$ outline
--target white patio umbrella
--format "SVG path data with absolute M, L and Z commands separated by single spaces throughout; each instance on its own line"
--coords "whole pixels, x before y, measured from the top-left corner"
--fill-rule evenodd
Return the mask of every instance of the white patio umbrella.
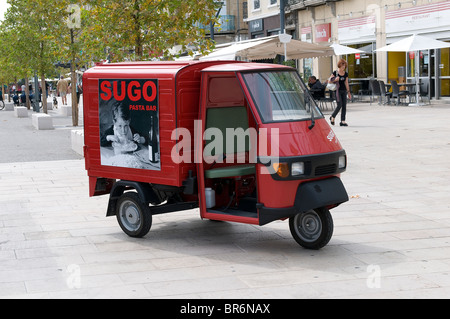
M 330 47 L 333 48 L 335 55 L 346 55 L 350 54 L 363 53 L 364 51 L 339 44 L 331 44 Z
M 419 95 L 419 58 L 418 60 L 420 50 L 425 50 L 446 48 L 450 48 L 450 43 L 445 42 L 433 39 L 428 37 L 417 35 L 416 34 L 404 39 L 403 39 L 383 47 L 374 51 L 381 52 L 408 52 L 415 51 L 415 72 L 416 94 L 416 103 L 412 103 L 409 105 L 424 105 L 418 103 Z

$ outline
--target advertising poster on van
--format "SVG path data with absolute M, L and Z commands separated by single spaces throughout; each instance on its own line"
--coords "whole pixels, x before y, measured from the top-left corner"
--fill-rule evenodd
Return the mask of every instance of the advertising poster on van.
M 99 109 L 100 149 L 101 165 L 152 170 L 161 170 L 160 156 L 159 125 L 158 79 L 99 79 Z

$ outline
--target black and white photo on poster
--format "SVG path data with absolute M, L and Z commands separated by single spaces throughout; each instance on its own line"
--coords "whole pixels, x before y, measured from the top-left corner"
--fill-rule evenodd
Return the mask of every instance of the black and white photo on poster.
M 99 79 L 99 111 L 100 149 L 101 165 L 142 169 L 161 170 L 159 134 L 159 118 L 158 83 L 157 79 Z

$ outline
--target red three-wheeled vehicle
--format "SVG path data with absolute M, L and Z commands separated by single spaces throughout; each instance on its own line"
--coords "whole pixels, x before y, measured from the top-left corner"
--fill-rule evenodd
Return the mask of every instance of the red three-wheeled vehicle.
M 330 210 L 349 199 L 340 177 L 347 164 L 346 154 L 333 131 L 327 123 L 295 69 L 281 65 L 228 61 L 191 62 L 146 62 L 99 64 L 85 72 L 83 78 L 84 95 L 85 161 L 89 179 L 90 196 L 109 194 L 107 216 L 116 216 L 121 229 L 131 237 L 143 237 L 151 228 L 153 215 L 197 208 L 204 219 L 264 225 L 273 221 L 289 219 L 289 228 L 294 239 L 305 248 L 318 249 L 328 244 L 333 232 L 333 222 Z

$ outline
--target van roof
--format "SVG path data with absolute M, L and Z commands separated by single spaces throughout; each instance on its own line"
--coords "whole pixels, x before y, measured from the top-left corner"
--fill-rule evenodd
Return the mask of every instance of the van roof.
M 215 62 L 213 61 L 137 61 L 135 62 L 128 62 L 106 63 L 97 63 L 94 67 L 119 68 L 117 69 L 128 68 L 143 68 L 147 67 L 154 68 L 168 68 L 175 69 L 182 68 L 189 65 L 198 64 L 210 64 Z M 206 68 L 205 71 L 243 71 L 259 69 L 290 68 L 283 65 L 276 64 L 262 63 L 251 62 L 233 61 L 222 61 L 218 60 L 217 63 Z

